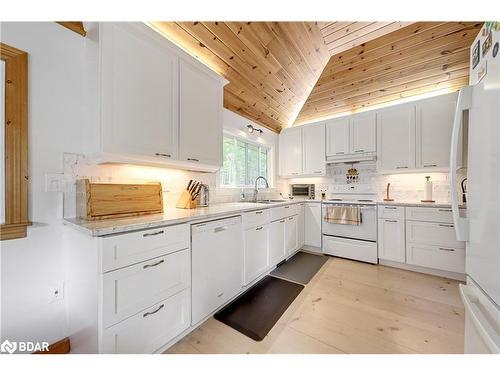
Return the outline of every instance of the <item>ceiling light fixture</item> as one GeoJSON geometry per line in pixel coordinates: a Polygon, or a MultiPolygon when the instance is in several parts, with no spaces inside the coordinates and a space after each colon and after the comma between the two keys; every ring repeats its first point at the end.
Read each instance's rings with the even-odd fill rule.
{"type": "Polygon", "coordinates": [[[262,131],[264,130],[260,129],[253,127],[254,126],[250,124],[246,126],[248,127],[247,128],[249,133],[258,132],[261,134],[264,132],[262,131]]]}

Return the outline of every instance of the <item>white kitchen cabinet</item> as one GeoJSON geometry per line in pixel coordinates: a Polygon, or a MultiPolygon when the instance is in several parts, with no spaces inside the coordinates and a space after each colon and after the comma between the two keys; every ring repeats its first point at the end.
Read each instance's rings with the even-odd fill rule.
{"type": "Polygon", "coordinates": [[[298,249],[298,240],[297,219],[297,215],[295,215],[290,217],[286,218],[285,223],[285,252],[287,256],[292,254],[296,250],[298,249]]]}
{"type": "Polygon", "coordinates": [[[297,177],[301,175],[303,170],[302,143],[302,129],[298,127],[288,129],[284,129],[279,136],[279,150],[280,176],[287,177],[297,177]]]}
{"type": "Polygon", "coordinates": [[[305,235],[304,230],[305,232],[305,203],[300,203],[298,204],[297,217],[297,225],[298,241],[298,245],[299,249],[303,247],[305,239],[304,237],[305,235]]]}
{"type": "Polygon", "coordinates": [[[302,175],[316,175],[320,176],[325,175],[326,171],[325,152],[325,124],[314,124],[309,126],[304,126],[302,130],[303,156],[303,168],[302,175]]]}
{"type": "Polygon", "coordinates": [[[309,202],[305,204],[304,211],[304,245],[316,248],[321,248],[321,237],[322,239],[321,226],[322,221],[321,214],[321,203],[317,202],[309,202]]]}
{"type": "Polygon", "coordinates": [[[102,151],[109,153],[143,155],[160,158],[175,159],[178,155],[178,74],[179,58],[166,45],[170,43],[145,25],[120,23],[102,23],[100,32],[101,36],[101,111],[102,151]]]}
{"type": "Polygon", "coordinates": [[[367,112],[354,115],[351,117],[350,130],[350,152],[356,154],[372,153],[376,151],[376,112],[367,112]]]}
{"type": "Polygon", "coordinates": [[[406,259],[405,238],[405,223],[404,219],[378,219],[378,255],[379,259],[405,263],[406,259]]]}
{"type": "Polygon", "coordinates": [[[244,284],[247,285],[263,274],[269,268],[269,224],[265,224],[257,227],[251,228],[244,231],[244,284]]]}
{"type": "Polygon", "coordinates": [[[415,168],[415,104],[405,104],[387,108],[379,111],[377,115],[377,167],[379,171],[400,172],[415,168]]]}
{"type": "Polygon", "coordinates": [[[192,323],[196,325],[238,294],[242,288],[243,251],[241,217],[235,217],[191,225],[192,235],[192,323]]]}
{"type": "Polygon", "coordinates": [[[270,223],[269,228],[269,250],[270,266],[274,266],[281,261],[286,257],[285,244],[285,226],[286,218],[270,223]]]}
{"type": "Polygon", "coordinates": [[[343,117],[330,120],[326,123],[326,157],[337,157],[349,154],[350,150],[350,117],[343,117]]]}
{"type": "Polygon", "coordinates": [[[181,160],[195,163],[222,166],[222,113],[223,87],[220,81],[208,75],[198,67],[188,62],[180,61],[179,89],[179,154],[181,160]]]}
{"type": "Polygon", "coordinates": [[[431,98],[417,102],[416,107],[416,168],[422,169],[445,168],[449,168],[450,146],[457,95],[454,93],[431,98]]]}

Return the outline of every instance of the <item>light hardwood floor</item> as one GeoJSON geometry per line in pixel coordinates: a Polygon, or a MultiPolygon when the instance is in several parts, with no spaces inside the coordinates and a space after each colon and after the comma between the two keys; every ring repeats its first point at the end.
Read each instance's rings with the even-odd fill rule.
{"type": "Polygon", "coordinates": [[[256,342],[233,329],[211,318],[168,350],[168,354],[235,353],[376,353],[463,353],[464,310],[458,291],[459,282],[443,278],[387,267],[362,263],[336,258],[330,258],[287,310],[263,341],[256,342]]]}

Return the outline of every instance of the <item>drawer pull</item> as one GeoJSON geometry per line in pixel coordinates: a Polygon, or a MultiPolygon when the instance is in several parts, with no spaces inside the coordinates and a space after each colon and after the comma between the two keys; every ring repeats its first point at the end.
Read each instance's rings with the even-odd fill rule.
{"type": "Polygon", "coordinates": [[[393,210],[398,208],[396,207],[385,206],[384,209],[393,209],[393,210]]]}
{"type": "Polygon", "coordinates": [[[258,231],[263,229],[262,225],[261,227],[257,227],[256,230],[257,231],[258,231]]]}
{"type": "Polygon", "coordinates": [[[293,220],[293,217],[291,217],[287,219],[290,221],[293,220]]]}
{"type": "Polygon", "coordinates": [[[320,174],[324,172],[321,171],[314,171],[315,174],[320,174]]]}
{"type": "Polygon", "coordinates": [[[285,221],[285,219],[279,221],[280,223],[284,223],[285,221]]]}
{"type": "Polygon", "coordinates": [[[286,206],[283,208],[288,209],[290,208],[290,206],[286,206]]]}
{"type": "Polygon", "coordinates": [[[386,219],[385,222],[395,223],[399,222],[396,220],[390,220],[386,219]]]}
{"type": "Polygon", "coordinates": [[[409,167],[407,166],[397,166],[396,169],[406,169],[409,167]]]}
{"type": "Polygon", "coordinates": [[[143,318],[145,318],[150,315],[156,314],[158,312],[163,308],[164,308],[164,304],[161,304],[157,309],[151,312],[147,312],[143,314],[143,318]]]}
{"type": "Polygon", "coordinates": [[[439,250],[451,252],[453,252],[456,250],[454,249],[440,247],[439,250]]]}
{"type": "Polygon", "coordinates": [[[439,224],[439,226],[443,227],[452,228],[455,226],[452,224],[439,224]]]}
{"type": "Polygon", "coordinates": [[[214,231],[215,233],[225,231],[229,228],[226,226],[220,226],[222,227],[218,227],[214,229],[214,231]]]}
{"type": "Polygon", "coordinates": [[[170,158],[171,156],[171,154],[161,153],[156,152],[155,155],[158,156],[166,157],[170,158]]]}
{"type": "Polygon", "coordinates": [[[426,164],[428,165],[423,165],[423,167],[435,167],[438,165],[434,164],[426,164]]]}
{"type": "Polygon", "coordinates": [[[164,233],[164,230],[162,230],[157,232],[147,233],[143,234],[143,237],[146,237],[159,235],[164,233]]]}
{"type": "Polygon", "coordinates": [[[188,161],[199,162],[199,159],[193,158],[187,158],[188,161]]]}
{"type": "Polygon", "coordinates": [[[359,149],[361,150],[355,150],[356,153],[360,152],[364,152],[364,149],[359,149]]]}
{"type": "Polygon", "coordinates": [[[143,269],[145,269],[157,266],[165,262],[165,260],[163,259],[157,262],[152,264],[148,264],[143,266],[143,269]]]}
{"type": "Polygon", "coordinates": [[[450,209],[439,209],[440,212],[452,212],[452,210],[450,209]]]}
{"type": "Polygon", "coordinates": [[[344,152],[337,152],[336,155],[340,155],[344,154],[344,152]]]}
{"type": "Polygon", "coordinates": [[[264,212],[262,211],[256,211],[255,214],[261,214],[264,212]]]}
{"type": "Polygon", "coordinates": [[[219,298],[223,296],[224,294],[225,293],[221,293],[217,295],[217,298],[219,298]]]}

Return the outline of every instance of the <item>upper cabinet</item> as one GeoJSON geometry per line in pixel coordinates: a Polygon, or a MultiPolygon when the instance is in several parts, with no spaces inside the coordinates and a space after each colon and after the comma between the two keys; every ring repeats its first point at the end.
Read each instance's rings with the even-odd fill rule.
{"type": "Polygon", "coordinates": [[[102,79],[101,84],[102,100],[101,104],[102,124],[102,147],[104,152],[177,158],[178,107],[177,102],[179,58],[167,49],[161,39],[143,32],[139,29],[129,27],[125,24],[106,23],[102,24],[101,64],[102,79]]]}
{"type": "Polygon", "coordinates": [[[406,104],[387,108],[378,112],[377,141],[377,167],[379,171],[402,171],[415,168],[415,104],[406,104]]]}
{"type": "Polygon", "coordinates": [[[151,165],[162,165],[176,168],[209,171],[216,171],[222,165],[222,129],[223,87],[225,83],[223,79],[143,23],[102,23],[100,27],[100,94],[101,132],[100,148],[95,156],[98,162],[122,162],[151,165]]]}
{"type": "Polygon", "coordinates": [[[180,159],[186,161],[203,164],[222,165],[222,114],[221,109],[223,105],[223,92],[221,88],[220,81],[208,75],[197,67],[187,62],[181,61],[180,66],[180,92],[179,99],[180,133],[179,137],[180,159]]]}
{"type": "Polygon", "coordinates": [[[325,125],[322,123],[313,124],[285,129],[280,133],[279,140],[279,161],[280,169],[279,173],[281,177],[301,177],[324,176],[326,172],[325,157],[325,125]]]}
{"type": "Polygon", "coordinates": [[[376,151],[376,112],[367,112],[330,120],[326,123],[326,157],[329,162],[339,162],[369,160],[374,159],[376,151]]]}
{"type": "Polygon", "coordinates": [[[450,156],[451,139],[456,101],[456,94],[451,94],[435,97],[417,102],[416,109],[416,168],[428,169],[437,168],[449,168],[450,156]]]}

